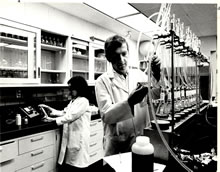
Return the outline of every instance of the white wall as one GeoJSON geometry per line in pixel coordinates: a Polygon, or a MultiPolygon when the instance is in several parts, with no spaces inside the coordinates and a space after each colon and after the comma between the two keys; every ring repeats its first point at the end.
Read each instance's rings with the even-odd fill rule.
{"type": "Polygon", "coordinates": [[[200,50],[202,54],[203,54],[210,58],[211,56],[211,51],[217,51],[217,36],[209,36],[205,37],[200,37],[201,41],[201,50],[200,50]]]}
{"type": "MultiPolygon", "coordinates": [[[[0,17],[8,19],[39,28],[50,31],[70,36],[74,36],[82,39],[89,40],[89,37],[94,36],[103,40],[112,35],[116,33],[111,31],[79,18],[60,11],[45,4],[41,3],[21,3],[13,2],[9,3],[9,2],[0,1],[0,17]]],[[[128,64],[138,64],[138,59],[136,55],[136,43],[133,41],[128,41],[130,48],[130,58],[131,62],[128,64]]]]}

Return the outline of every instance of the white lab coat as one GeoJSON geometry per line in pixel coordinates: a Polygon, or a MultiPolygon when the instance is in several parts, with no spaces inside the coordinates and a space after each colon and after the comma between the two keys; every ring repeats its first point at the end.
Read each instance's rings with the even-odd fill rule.
{"type": "Polygon", "coordinates": [[[91,113],[89,110],[89,102],[86,98],[82,97],[78,97],[73,101],[70,102],[63,112],[63,116],[56,118],[56,123],[59,125],[63,125],[63,132],[62,136],[61,147],[59,156],[58,163],[61,164],[65,161],[65,163],[76,167],[87,167],[89,164],[89,142],[88,142],[90,135],[90,123],[91,113]]]}
{"type": "MultiPolygon", "coordinates": [[[[113,70],[103,74],[96,80],[95,89],[96,97],[99,110],[103,120],[104,126],[104,144],[105,156],[111,155],[114,150],[113,143],[115,139],[123,141],[127,139],[127,138],[131,136],[135,136],[134,130],[137,135],[143,135],[143,128],[150,126],[150,120],[147,102],[146,101],[135,105],[134,110],[134,117],[133,117],[131,109],[127,101],[129,95],[137,86],[137,82],[148,82],[147,75],[138,69],[129,69],[126,79],[113,70]]],[[[157,97],[159,92],[157,90],[157,97]]]]}

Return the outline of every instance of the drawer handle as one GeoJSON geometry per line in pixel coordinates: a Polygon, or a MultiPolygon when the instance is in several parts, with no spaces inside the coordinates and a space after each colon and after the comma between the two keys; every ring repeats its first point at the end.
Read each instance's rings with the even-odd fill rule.
{"type": "Polygon", "coordinates": [[[98,134],[96,133],[92,134],[90,134],[90,137],[92,137],[98,134]]]}
{"type": "Polygon", "coordinates": [[[42,136],[38,138],[33,138],[32,137],[31,142],[35,142],[43,139],[43,136],[42,136]]]}
{"type": "Polygon", "coordinates": [[[96,143],[92,144],[89,146],[92,147],[98,144],[96,143]]]}
{"type": "Polygon", "coordinates": [[[42,149],[41,151],[33,153],[31,153],[31,156],[35,156],[43,153],[44,151],[42,149]]]}
{"type": "Polygon", "coordinates": [[[90,157],[92,157],[96,155],[97,153],[98,152],[95,153],[90,155],[90,157]]]}
{"type": "Polygon", "coordinates": [[[36,165],[31,167],[32,170],[35,170],[44,166],[44,162],[40,163],[42,164],[36,165]]]}

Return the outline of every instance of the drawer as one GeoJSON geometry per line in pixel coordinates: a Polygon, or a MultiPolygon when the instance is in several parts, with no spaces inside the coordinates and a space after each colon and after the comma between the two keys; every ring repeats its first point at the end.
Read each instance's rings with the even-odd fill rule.
{"type": "Polygon", "coordinates": [[[17,141],[13,141],[15,140],[11,141],[8,141],[0,143],[0,162],[4,162],[15,158],[18,154],[18,146],[17,141]]]}
{"type": "Polygon", "coordinates": [[[98,130],[103,130],[103,126],[102,121],[101,119],[96,119],[98,120],[92,120],[90,123],[90,131],[92,132],[98,130]]]}
{"type": "Polygon", "coordinates": [[[53,162],[53,158],[51,158],[44,161],[40,161],[42,162],[37,163],[25,168],[19,170],[16,172],[45,172],[52,171],[54,167],[53,162]]]}
{"type": "Polygon", "coordinates": [[[100,150],[96,150],[96,151],[89,154],[90,158],[90,164],[91,164],[103,158],[103,149],[98,149],[100,150]]]}
{"type": "Polygon", "coordinates": [[[3,172],[11,172],[15,171],[15,159],[11,159],[13,160],[10,160],[0,163],[0,171],[3,172]]]}
{"type": "Polygon", "coordinates": [[[93,142],[90,142],[89,147],[89,153],[91,153],[99,149],[102,149],[103,147],[103,145],[101,140],[97,140],[93,142]]]}
{"type": "Polygon", "coordinates": [[[103,130],[97,130],[90,133],[90,142],[94,142],[95,140],[99,140],[101,143],[103,140],[103,130]]]}
{"type": "Polygon", "coordinates": [[[51,145],[55,143],[55,132],[47,132],[49,133],[40,134],[29,137],[23,138],[24,139],[19,139],[18,144],[19,142],[19,154],[22,154],[36,149],[41,148],[46,146],[51,145]]]}
{"type": "Polygon", "coordinates": [[[53,157],[54,156],[53,145],[46,147],[35,150],[21,155],[17,157],[16,162],[16,168],[19,169],[26,167],[41,161],[45,159],[48,159],[53,157]]]}

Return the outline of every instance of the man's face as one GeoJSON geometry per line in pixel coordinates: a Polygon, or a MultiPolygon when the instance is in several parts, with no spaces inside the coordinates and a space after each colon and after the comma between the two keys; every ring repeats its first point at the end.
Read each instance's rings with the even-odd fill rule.
{"type": "Polygon", "coordinates": [[[122,46],[116,49],[115,52],[112,53],[111,62],[114,70],[120,74],[125,75],[126,75],[127,69],[127,62],[129,53],[128,51],[127,44],[125,43],[123,43],[122,46]]]}

